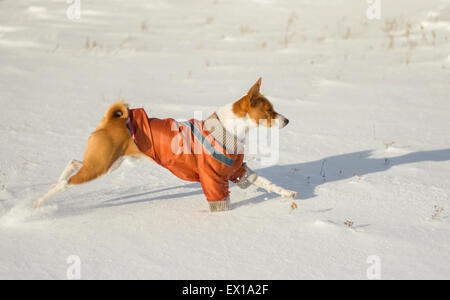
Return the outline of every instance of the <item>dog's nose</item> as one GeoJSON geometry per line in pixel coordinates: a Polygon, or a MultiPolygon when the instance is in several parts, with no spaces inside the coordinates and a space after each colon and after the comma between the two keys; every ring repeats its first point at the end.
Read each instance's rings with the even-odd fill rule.
{"type": "Polygon", "coordinates": [[[289,121],[286,117],[284,120],[284,126],[286,126],[289,122],[289,121]]]}

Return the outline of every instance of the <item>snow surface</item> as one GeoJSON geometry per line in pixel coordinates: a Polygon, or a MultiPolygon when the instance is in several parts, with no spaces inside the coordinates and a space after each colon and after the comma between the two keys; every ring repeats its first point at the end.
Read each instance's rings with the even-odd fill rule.
{"type": "Polygon", "coordinates": [[[81,0],[81,20],[71,20],[66,17],[67,1],[44,1],[0,0],[0,279],[65,279],[70,255],[81,258],[81,279],[145,278],[150,279],[366,279],[371,255],[379,257],[381,279],[450,279],[450,133],[450,43],[450,0],[381,0],[381,20],[367,19],[367,0],[307,0],[95,1],[81,0]],[[191,118],[199,109],[206,115],[242,96],[260,75],[263,79],[262,91],[274,104],[276,109],[290,119],[290,124],[280,132],[280,156],[277,165],[262,166],[258,155],[247,156],[250,165],[274,182],[299,192],[296,209],[291,211],[291,201],[252,187],[243,191],[234,185],[231,189],[232,211],[210,214],[199,184],[180,181],[165,169],[145,161],[127,160],[117,172],[61,194],[37,212],[31,208],[35,199],[46,191],[71,158],[81,159],[87,139],[110,103],[122,96],[134,107],[144,107],[153,117],[191,118]],[[355,223],[351,229],[344,224],[347,220],[355,223]],[[445,209],[432,218],[436,209],[445,209]]]}

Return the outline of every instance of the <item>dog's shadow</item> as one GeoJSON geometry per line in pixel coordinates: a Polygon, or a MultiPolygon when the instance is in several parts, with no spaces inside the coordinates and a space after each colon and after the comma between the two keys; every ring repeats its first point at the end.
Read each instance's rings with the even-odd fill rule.
{"type": "Polygon", "coordinates": [[[123,200],[131,199],[167,191],[183,188],[188,188],[190,189],[195,188],[199,188],[201,185],[196,183],[186,184],[186,185],[170,187],[160,189],[134,194],[129,195],[129,194],[104,201],[103,202],[105,207],[119,206],[129,204],[134,204],[138,203],[151,201],[156,200],[161,200],[175,198],[180,198],[199,194],[203,194],[201,189],[197,189],[193,191],[189,192],[185,192],[172,195],[162,195],[154,197],[137,200],[127,201],[123,202],[123,200]]]}
{"type": "MultiPolygon", "coordinates": [[[[386,158],[371,158],[373,151],[369,150],[350,153],[328,157],[316,161],[294,164],[268,167],[258,170],[258,174],[267,178],[275,183],[280,185],[285,188],[298,192],[297,199],[305,200],[315,197],[317,187],[335,181],[345,180],[358,182],[366,175],[386,171],[395,166],[399,166],[418,162],[429,161],[446,161],[450,160],[450,149],[415,152],[399,156],[386,158]]],[[[260,202],[278,197],[278,195],[272,193],[270,194],[264,194],[236,203],[233,207],[237,207],[260,202]]]]}
{"type": "MultiPolygon", "coordinates": [[[[399,156],[387,158],[371,158],[373,152],[369,150],[350,153],[328,157],[315,161],[295,164],[271,166],[257,170],[258,174],[287,189],[298,192],[298,199],[304,200],[312,198],[316,196],[315,192],[317,187],[331,182],[343,180],[350,180],[359,181],[364,175],[386,171],[393,167],[417,162],[428,161],[446,161],[450,160],[450,149],[441,149],[443,150],[424,151],[411,153],[399,156]]],[[[96,208],[127,205],[157,200],[171,199],[203,194],[200,184],[196,183],[192,183],[181,186],[170,187],[136,194],[127,194],[122,196],[107,200],[95,206],[96,208]],[[142,197],[157,193],[178,189],[187,187],[193,191],[151,197],[142,197]]],[[[268,193],[261,189],[257,189],[263,193],[255,197],[237,202],[232,204],[233,208],[261,202],[281,196],[273,193],[268,193]]]]}

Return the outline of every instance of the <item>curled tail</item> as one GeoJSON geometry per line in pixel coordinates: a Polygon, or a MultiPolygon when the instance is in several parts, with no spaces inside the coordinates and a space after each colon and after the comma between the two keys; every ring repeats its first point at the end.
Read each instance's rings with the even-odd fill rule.
{"type": "Polygon", "coordinates": [[[113,119],[118,118],[124,118],[124,119],[128,118],[128,104],[126,104],[123,100],[119,100],[111,105],[106,112],[104,118],[104,122],[106,123],[113,119]]]}
{"type": "Polygon", "coordinates": [[[127,119],[128,117],[128,104],[126,104],[123,100],[119,100],[112,104],[107,110],[104,116],[97,127],[98,129],[103,127],[110,121],[114,119],[127,119]]]}

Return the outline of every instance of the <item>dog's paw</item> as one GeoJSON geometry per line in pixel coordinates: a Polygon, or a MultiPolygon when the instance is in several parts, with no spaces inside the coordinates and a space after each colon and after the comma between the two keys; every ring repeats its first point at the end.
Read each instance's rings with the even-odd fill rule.
{"type": "Polygon", "coordinates": [[[35,208],[33,209],[37,209],[39,208],[41,204],[42,198],[38,198],[35,202],[33,206],[35,208]]]}
{"type": "Polygon", "coordinates": [[[285,198],[296,198],[298,194],[297,192],[293,191],[286,191],[282,193],[282,197],[285,198]]]}

